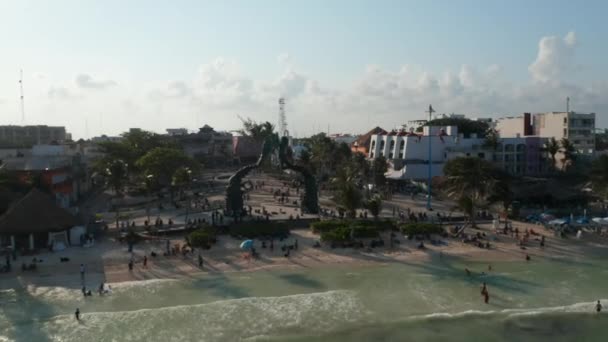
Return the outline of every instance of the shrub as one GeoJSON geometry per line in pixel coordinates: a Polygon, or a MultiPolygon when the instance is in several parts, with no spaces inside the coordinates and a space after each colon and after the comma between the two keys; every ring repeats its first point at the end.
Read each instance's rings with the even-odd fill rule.
{"type": "Polygon", "coordinates": [[[187,235],[186,240],[190,246],[194,248],[198,248],[209,249],[212,244],[216,242],[216,237],[213,231],[202,229],[198,229],[187,235]]]}
{"type": "Polygon", "coordinates": [[[286,223],[282,222],[262,221],[250,221],[231,225],[229,229],[230,235],[234,237],[240,237],[252,238],[265,237],[284,238],[289,235],[289,229],[286,223]]]}
{"type": "Polygon", "coordinates": [[[428,237],[432,234],[441,234],[445,232],[439,225],[428,223],[407,223],[409,224],[402,225],[401,228],[402,233],[409,236],[419,235],[423,235],[428,237]]]}
{"type": "Polygon", "coordinates": [[[321,240],[325,242],[345,242],[351,240],[351,228],[343,226],[331,230],[325,231],[321,233],[321,240]]]}
{"type": "Polygon", "coordinates": [[[314,233],[320,233],[330,231],[342,227],[363,227],[375,230],[377,231],[392,230],[396,229],[397,227],[394,221],[388,220],[379,220],[375,221],[371,220],[328,220],[322,221],[315,222],[311,224],[311,228],[314,233]]]}
{"type": "Polygon", "coordinates": [[[345,226],[347,224],[346,221],[340,220],[327,220],[325,221],[320,221],[312,223],[311,226],[313,233],[317,233],[317,234],[333,230],[337,228],[345,226]]]}

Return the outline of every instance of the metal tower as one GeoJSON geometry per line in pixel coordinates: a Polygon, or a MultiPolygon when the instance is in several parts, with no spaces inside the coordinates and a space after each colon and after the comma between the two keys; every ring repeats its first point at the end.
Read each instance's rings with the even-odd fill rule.
{"type": "Polygon", "coordinates": [[[25,119],[24,100],[23,79],[23,72],[21,68],[20,73],[20,77],[19,81],[20,87],[20,91],[21,111],[21,119],[23,126],[25,123],[25,119]]]}
{"type": "Polygon", "coordinates": [[[285,99],[281,97],[278,101],[279,105],[279,111],[278,130],[279,136],[283,137],[284,136],[289,136],[289,133],[287,129],[286,115],[285,112],[285,99]]]}

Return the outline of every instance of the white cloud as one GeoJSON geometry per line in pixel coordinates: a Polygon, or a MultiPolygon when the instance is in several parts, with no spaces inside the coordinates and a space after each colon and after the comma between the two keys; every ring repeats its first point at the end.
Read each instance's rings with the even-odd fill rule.
{"type": "Polygon", "coordinates": [[[292,60],[291,62],[291,57],[289,53],[288,53],[285,52],[278,55],[277,60],[279,64],[287,66],[291,66],[292,60]]]}
{"type": "Polygon", "coordinates": [[[101,90],[109,88],[117,85],[116,81],[110,80],[95,80],[91,75],[87,74],[79,74],[75,80],[76,85],[81,88],[88,89],[96,89],[101,90]]]}
{"type": "Polygon", "coordinates": [[[48,95],[50,99],[57,100],[73,100],[80,99],[83,97],[82,96],[74,93],[66,87],[60,86],[51,86],[48,91],[48,95]]]}
{"type": "MultiPolygon", "coordinates": [[[[204,123],[222,129],[237,129],[240,125],[237,114],[260,121],[276,122],[278,109],[277,99],[283,95],[286,99],[289,130],[302,136],[330,125],[332,131],[351,132],[364,132],[377,124],[388,129],[412,120],[426,117],[425,111],[430,103],[440,113],[461,113],[480,117],[565,109],[565,97],[571,97],[571,106],[575,111],[605,113],[608,109],[608,81],[577,83],[567,76],[576,71],[575,51],[579,43],[574,33],[569,33],[564,38],[544,37],[540,40],[536,58],[530,63],[528,80],[515,85],[500,65],[476,66],[466,64],[451,70],[432,72],[419,65],[405,65],[391,69],[375,64],[364,68],[345,86],[329,87],[314,75],[306,73],[290,64],[291,58],[286,55],[279,58],[281,71],[264,79],[254,79],[248,76],[237,61],[220,57],[193,70],[192,77],[181,80],[159,80],[152,84],[142,84],[96,80],[91,77],[79,77],[84,88],[114,86],[115,91],[99,92],[87,92],[81,87],[65,86],[69,80],[43,87],[47,102],[38,111],[48,117],[68,118],[55,124],[68,124],[70,116],[62,113],[98,113],[103,102],[104,130],[108,133],[116,133],[136,126],[161,132],[168,127],[201,127],[204,123]]],[[[603,116],[599,116],[599,126],[608,124],[603,116]]],[[[6,111],[14,109],[5,104],[0,106],[6,111]]],[[[36,109],[28,105],[28,116],[36,109]]],[[[78,136],[78,125],[74,133],[78,136]]]]}
{"type": "Polygon", "coordinates": [[[562,39],[556,36],[550,36],[544,37],[540,40],[538,54],[535,61],[528,68],[534,80],[541,82],[559,82],[571,71],[575,69],[574,58],[574,52],[577,41],[576,36],[574,32],[570,32],[562,39]]]}

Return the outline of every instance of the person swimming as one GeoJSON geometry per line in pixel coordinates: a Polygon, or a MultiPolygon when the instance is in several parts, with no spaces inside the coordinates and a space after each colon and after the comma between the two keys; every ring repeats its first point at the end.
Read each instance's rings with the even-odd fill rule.
{"type": "Polygon", "coordinates": [[[600,300],[598,300],[596,306],[596,312],[599,313],[600,313],[602,309],[602,304],[601,306],[600,300]]]}

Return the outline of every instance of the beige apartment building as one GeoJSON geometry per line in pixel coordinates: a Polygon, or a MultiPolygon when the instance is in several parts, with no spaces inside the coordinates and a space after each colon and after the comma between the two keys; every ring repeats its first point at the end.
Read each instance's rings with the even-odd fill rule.
{"type": "Polygon", "coordinates": [[[578,113],[570,111],[571,112],[559,112],[537,113],[532,115],[529,113],[525,113],[521,116],[513,117],[508,117],[497,120],[496,129],[498,130],[501,137],[510,137],[537,136],[543,138],[549,138],[553,137],[558,140],[566,138],[572,142],[579,154],[586,155],[590,155],[594,154],[595,144],[594,132],[595,128],[595,113],[578,113]]]}
{"type": "Polygon", "coordinates": [[[5,147],[30,147],[36,144],[49,144],[54,142],[61,143],[72,138],[66,131],[65,127],[59,126],[34,125],[32,126],[22,126],[4,125],[0,127],[0,146],[5,147]]]}

